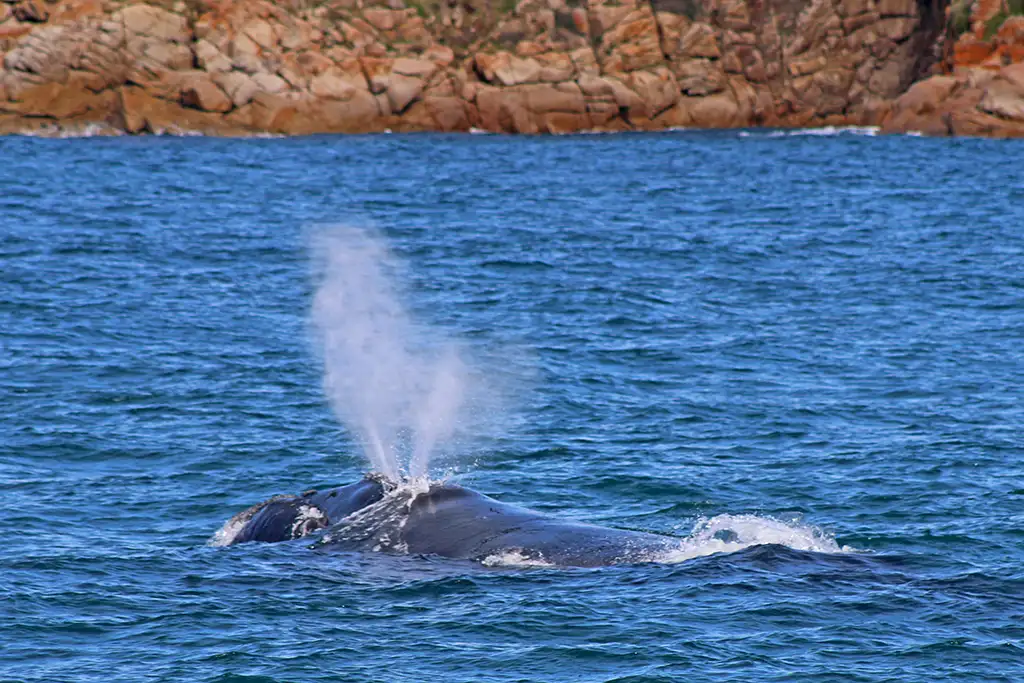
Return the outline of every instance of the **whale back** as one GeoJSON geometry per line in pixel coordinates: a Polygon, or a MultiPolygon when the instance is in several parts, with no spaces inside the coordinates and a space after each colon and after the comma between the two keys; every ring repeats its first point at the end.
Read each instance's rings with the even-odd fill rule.
{"type": "Polygon", "coordinates": [[[410,505],[408,518],[402,529],[402,540],[410,553],[443,555],[447,557],[472,559],[496,537],[522,527],[542,517],[540,513],[498,501],[475,491],[452,484],[435,484],[426,492],[416,497],[410,505]]]}
{"type": "Polygon", "coordinates": [[[438,484],[412,501],[408,518],[401,529],[401,538],[409,552],[483,561],[510,556],[523,561],[564,566],[600,566],[617,563],[650,561],[654,555],[678,546],[678,539],[649,533],[610,528],[560,519],[546,514],[496,500],[473,490],[450,484],[438,484]]]}

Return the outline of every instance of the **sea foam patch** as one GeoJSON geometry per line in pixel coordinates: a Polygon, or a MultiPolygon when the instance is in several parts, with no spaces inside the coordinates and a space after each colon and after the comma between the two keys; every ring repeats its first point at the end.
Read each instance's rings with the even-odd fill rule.
{"type": "Polygon", "coordinates": [[[879,134],[881,128],[874,126],[825,126],[818,128],[803,128],[787,130],[754,131],[748,130],[739,131],[739,137],[762,137],[769,138],[814,136],[823,137],[828,137],[844,135],[864,136],[873,137],[879,134]]]}
{"type": "Polygon", "coordinates": [[[647,561],[672,564],[718,553],[731,553],[755,546],[772,544],[781,545],[797,550],[825,553],[852,552],[851,548],[839,545],[834,538],[814,526],[784,521],[753,515],[737,515],[723,514],[710,518],[699,520],[690,536],[681,539],[678,547],[643,558],[647,561]]]}
{"type": "Polygon", "coordinates": [[[554,567],[555,565],[545,560],[542,555],[532,556],[528,555],[521,550],[512,549],[490,554],[481,560],[481,564],[490,567],[554,567]]]}

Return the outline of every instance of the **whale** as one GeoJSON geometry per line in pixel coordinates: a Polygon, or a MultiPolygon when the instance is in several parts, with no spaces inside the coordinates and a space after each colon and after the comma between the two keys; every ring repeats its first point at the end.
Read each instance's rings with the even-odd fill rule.
{"type": "Polygon", "coordinates": [[[382,477],[369,475],[359,482],[322,491],[309,490],[299,495],[277,495],[241,511],[228,520],[215,536],[216,545],[232,545],[249,542],[273,543],[298,539],[309,535],[343,520],[348,516],[381,500],[389,488],[394,488],[389,481],[382,477]]]}
{"type": "Polygon", "coordinates": [[[573,521],[496,500],[467,487],[447,482],[396,483],[378,475],[368,475],[358,482],[321,491],[311,490],[298,495],[278,495],[241,511],[226,522],[218,534],[220,546],[254,542],[271,543],[313,538],[311,548],[321,551],[374,551],[475,561],[488,565],[502,564],[577,567],[594,567],[630,563],[654,562],[679,548],[682,538],[641,531],[614,528],[573,521]]]}

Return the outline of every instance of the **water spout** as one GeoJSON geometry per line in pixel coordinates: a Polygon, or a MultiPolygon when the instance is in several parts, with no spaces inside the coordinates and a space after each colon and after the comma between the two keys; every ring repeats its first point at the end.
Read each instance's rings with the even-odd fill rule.
{"type": "Polygon", "coordinates": [[[426,477],[432,455],[453,434],[466,393],[467,371],[457,346],[439,330],[414,321],[401,301],[398,277],[399,266],[381,237],[365,229],[336,228],[318,232],[314,237],[314,272],[318,282],[312,308],[312,323],[324,367],[324,389],[337,416],[361,442],[372,469],[395,481],[405,476],[426,477]]]}

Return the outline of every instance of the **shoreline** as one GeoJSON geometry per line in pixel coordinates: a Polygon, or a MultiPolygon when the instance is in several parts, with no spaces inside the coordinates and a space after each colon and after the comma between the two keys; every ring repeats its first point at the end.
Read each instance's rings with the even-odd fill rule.
{"type": "Polygon", "coordinates": [[[726,134],[732,133],[741,138],[825,137],[844,135],[875,138],[902,137],[939,139],[946,137],[969,140],[1021,139],[1012,137],[999,138],[988,135],[934,136],[919,130],[887,131],[880,126],[832,125],[793,127],[679,128],[667,128],[655,130],[583,130],[550,134],[527,135],[478,129],[462,131],[435,131],[431,130],[399,131],[386,130],[351,133],[325,133],[315,132],[292,135],[266,132],[212,133],[190,130],[164,130],[133,134],[101,124],[88,124],[78,127],[65,127],[58,123],[30,130],[0,132],[0,139],[17,137],[47,139],[128,138],[202,138],[224,140],[279,140],[312,137],[382,136],[393,135],[417,136],[443,135],[457,137],[496,136],[512,138],[522,137],[535,139],[548,137],[557,138],[603,135],[677,135],[717,133],[726,134]]]}

